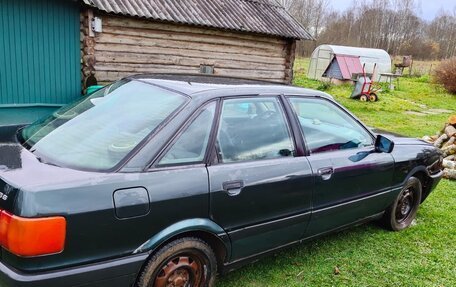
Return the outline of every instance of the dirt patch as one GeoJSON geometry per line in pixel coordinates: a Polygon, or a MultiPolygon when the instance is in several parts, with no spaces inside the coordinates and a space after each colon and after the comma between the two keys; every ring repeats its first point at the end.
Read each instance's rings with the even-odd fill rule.
{"type": "Polygon", "coordinates": [[[425,109],[427,110],[419,111],[405,111],[404,113],[409,115],[422,116],[431,115],[446,114],[450,114],[454,112],[455,111],[444,109],[425,109]]]}

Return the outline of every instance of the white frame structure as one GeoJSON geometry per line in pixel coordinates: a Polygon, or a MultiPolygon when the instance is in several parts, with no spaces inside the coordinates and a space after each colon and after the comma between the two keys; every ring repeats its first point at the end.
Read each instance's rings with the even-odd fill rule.
{"type": "Polygon", "coordinates": [[[364,48],[332,45],[320,45],[314,50],[312,54],[308,71],[308,78],[313,79],[321,80],[323,79],[322,75],[332,60],[335,54],[343,55],[358,56],[360,57],[361,65],[365,65],[366,74],[374,74],[374,65],[376,64],[375,78],[373,80],[377,81],[381,80],[384,81],[387,77],[381,77],[381,74],[391,73],[392,64],[390,55],[385,50],[368,48],[364,48]]]}

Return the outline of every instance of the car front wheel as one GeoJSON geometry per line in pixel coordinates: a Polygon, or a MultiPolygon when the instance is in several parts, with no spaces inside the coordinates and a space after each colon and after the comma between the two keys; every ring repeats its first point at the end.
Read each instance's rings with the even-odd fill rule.
{"type": "Polygon", "coordinates": [[[171,242],[163,247],[157,252],[153,256],[150,260],[139,278],[138,287],[213,287],[217,270],[217,263],[214,253],[208,244],[198,238],[186,237],[171,242]]]}
{"type": "Polygon", "coordinates": [[[422,191],[422,186],[420,180],[414,177],[410,177],[407,182],[392,205],[385,211],[385,214],[383,219],[386,227],[394,231],[399,231],[409,227],[415,218],[421,201],[422,191]]]}

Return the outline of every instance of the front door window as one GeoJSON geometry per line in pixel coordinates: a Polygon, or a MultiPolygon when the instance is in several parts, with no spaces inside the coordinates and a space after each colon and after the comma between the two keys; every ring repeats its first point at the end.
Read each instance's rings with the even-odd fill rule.
{"type": "Polygon", "coordinates": [[[311,153],[316,153],[337,150],[341,150],[369,146],[373,145],[373,138],[364,128],[351,117],[338,107],[326,100],[312,98],[308,99],[304,98],[290,98],[291,103],[298,117],[300,125],[306,141],[307,147],[311,153]]]}
{"type": "Polygon", "coordinates": [[[224,100],[221,115],[220,124],[217,136],[218,157],[221,162],[225,163],[279,158],[292,155],[293,147],[291,137],[286,122],[285,116],[280,106],[278,99],[274,97],[269,97],[265,98],[245,98],[224,100]]]}

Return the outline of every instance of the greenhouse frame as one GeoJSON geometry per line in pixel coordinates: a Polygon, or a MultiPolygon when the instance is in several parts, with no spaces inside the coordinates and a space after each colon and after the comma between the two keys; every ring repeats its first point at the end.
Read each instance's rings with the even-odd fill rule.
{"type": "Polygon", "coordinates": [[[364,65],[367,74],[374,74],[374,66],[376,63],[376,68],[374,81],[386,81],[388,77],[381,77],[381,74],[387,74],[391,73],[391,57],[385,50],[368,48],[364,48],[332,45],[320,45],[313,51],[310,62],[308,73],[308,78],[312,79],[323,80],[322,76],[335,55],[359,56],[360,58],[361,65],[364,65]]]}

